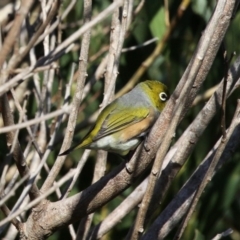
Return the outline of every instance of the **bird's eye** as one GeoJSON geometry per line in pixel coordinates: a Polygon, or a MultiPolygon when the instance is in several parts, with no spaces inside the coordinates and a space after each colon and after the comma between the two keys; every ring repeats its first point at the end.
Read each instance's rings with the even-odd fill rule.
{"type": "Polygon", "coordinates": [[[161,92],[159,95],[160,100],[164,102],[168,99],[168,95],[164,92],[161,92]]]}

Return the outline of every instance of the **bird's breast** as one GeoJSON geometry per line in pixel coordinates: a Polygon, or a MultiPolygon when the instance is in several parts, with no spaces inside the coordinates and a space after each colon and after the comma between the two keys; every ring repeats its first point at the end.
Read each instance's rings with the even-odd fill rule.
{"type": "Polygon", "coordinates": [[[126,154],[131,150],[135,148],[140,142],[140,139],[138,138],[134,138],[126,141],[123,139],[121,137],[119,133],[112,134],[101,138],[93,142],[89,145],[89,148],[96,149],[102,149],[111,152],[117,153],[121,155],[125,155],[126,154]]]}

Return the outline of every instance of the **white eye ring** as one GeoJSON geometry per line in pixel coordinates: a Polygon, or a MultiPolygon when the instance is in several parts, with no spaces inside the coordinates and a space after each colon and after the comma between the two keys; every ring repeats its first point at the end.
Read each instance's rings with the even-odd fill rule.
{"type": "Polygon", "coordinates": [[[168,97],[166,93],[165,92],[161,92],[159,95],[160,100],[164,102],[168,99],[168,97]]]}

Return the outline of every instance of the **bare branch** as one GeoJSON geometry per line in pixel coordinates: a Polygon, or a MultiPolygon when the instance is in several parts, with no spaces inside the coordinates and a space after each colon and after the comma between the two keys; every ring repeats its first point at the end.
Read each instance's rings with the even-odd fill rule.
{"type": "Polygon", "coordinates": [[[2,69],[2,66],[8,55],[12,49],[13,46],[16,40],[21,28],[22,23],[29,11],[34,1],[32,0],[22,0],[21,3],[20,10],[19,8],[17,16],[15,19],[12,27],[6,38],[0,51],[0,69],[2,69]]]}
{"type": "MultiPolygon", "coordinates": [[[[26,164],[23,154],[21,150],[20,143],[17,141],[13,150],[13,157],[15,161],[19,172],[22,177],[29,174],[29,170],[26,164]]],[[[10,108],[8,100],[6,94],[4,94],[1,98],[1,105],[3,120],[5,125],[8,126],[14,125],[14,122],[12,114],[10,108]]],[[[34,183],[29,193],[30,197],[32,200],[36,198],[40,195],[39,191],[36,185],[34,183]]],[[[8,146],[12,146],[15,134],[15,133],[12,128],[11,131],[6,134],[8,146]]]]}

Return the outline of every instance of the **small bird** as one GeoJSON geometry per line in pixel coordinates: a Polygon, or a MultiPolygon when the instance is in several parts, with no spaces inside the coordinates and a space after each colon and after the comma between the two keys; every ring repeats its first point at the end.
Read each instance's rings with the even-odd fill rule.
{"type": "Polygon", "coordinates": [[[82,148],[89,149],[100,149],[115,153],[124,156],[128,154],[131,150],[135,149],[142,140],[142,137],[146,135],[154,123],[165,106],[169,96],[167,87],[161,82],[152,80],[148,80],[138,84],[137,86],[130,91],[112,102],[104,108],[98,117],[94,126],[82,140],[80,144],[75,145],[59,155],[59,156],[66,155],[74,149],[82,148]]]}

